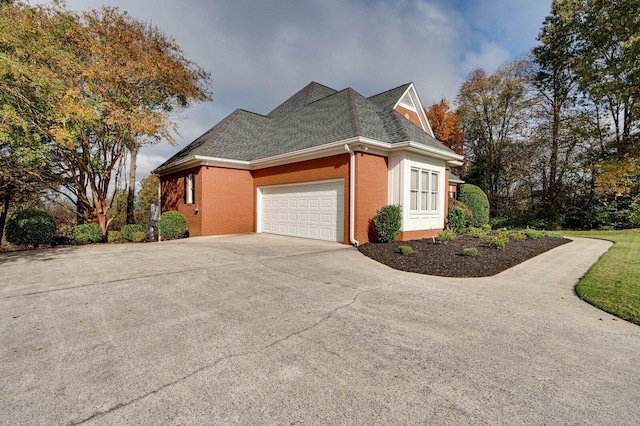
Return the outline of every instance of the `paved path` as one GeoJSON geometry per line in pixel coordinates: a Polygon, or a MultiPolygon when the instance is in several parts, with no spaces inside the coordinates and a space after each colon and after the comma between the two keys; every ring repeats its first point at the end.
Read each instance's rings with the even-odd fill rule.
{"type": "Polygon", "coordinates": [[[640,424],[640,327],[615,318],[577,299],[573,285],[610,245],[603,241],[578,239],[494,277],[478,279],[439,278],[395,271],[376,263],[347,246],[265,235],[198,238],[157,244],[92,246],[0,255],[0,424],[96,425],[233,424],[640,424]]]}

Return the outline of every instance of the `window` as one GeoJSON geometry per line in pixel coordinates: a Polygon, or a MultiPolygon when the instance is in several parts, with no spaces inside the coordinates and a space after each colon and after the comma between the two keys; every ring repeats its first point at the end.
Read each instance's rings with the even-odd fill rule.
{"type": "Polygon", "coordinates": [[[196,204],[196,183],[195,174],[190,174],[184,177],[184,204],[196,204]]]}
{"type": "Polygon", "coordinates": [[[425,169],[415,168],[411,168],[410,189],[410,211],[433,212],[438,210],[439,173],[425,169]]]}

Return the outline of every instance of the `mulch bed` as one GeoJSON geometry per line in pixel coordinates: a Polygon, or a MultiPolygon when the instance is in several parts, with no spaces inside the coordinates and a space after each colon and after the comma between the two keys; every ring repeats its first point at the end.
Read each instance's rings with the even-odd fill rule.
{"type": "Polygon", "coordinates": [[[358,248],[363,254],[379,262],[398,270],[438,276],[453,277],[482,277],[494,275],[547,251],[572,241],[567,239],[545,237],[520,241],[512,241],[503,249],[498,249],[486,247],[481,239],[470,237],[465,234],[446,244],[435,242],[431,239],[388,243],[369,243],[362,245],[358,248]],[[475,246],[478,250],[478,256],[472,257],[462,255],[462,249],[475,246]],[[399,245],[407,245],[413,248],[412,255],[402,255],[399,251],[399,245]]]}

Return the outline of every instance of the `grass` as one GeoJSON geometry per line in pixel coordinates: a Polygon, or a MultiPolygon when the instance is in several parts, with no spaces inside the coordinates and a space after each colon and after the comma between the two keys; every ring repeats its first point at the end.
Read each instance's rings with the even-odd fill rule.
{"type": "Polygon", "coordinates": [[[581,299],[609,313],[636,324],[640,326],[640,230],[624,230],[620,231],[565,231],[563,235],[607,240],[614,243],[611,249],[603,255],[578,283],[576,287],[576,292],[581,299]]]}

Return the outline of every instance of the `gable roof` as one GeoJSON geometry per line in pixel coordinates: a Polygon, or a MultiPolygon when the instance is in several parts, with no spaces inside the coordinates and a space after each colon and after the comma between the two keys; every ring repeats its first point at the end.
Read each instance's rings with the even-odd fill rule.
{"type": "Polygon", "coordinates": [[[412,142],[457,156],[453,151],[394,110],[394,106],[412,84],[407,84],[371,97],[366,98],[351,88],[338,91],[315,82],[311,82],[269,113],[262,115],[239,109],[232,113],[156,169],[157,173],[194,157],[207,157],[248,162],[286,154],[358,137],[367,138],[389,144],[412,142]]]}

